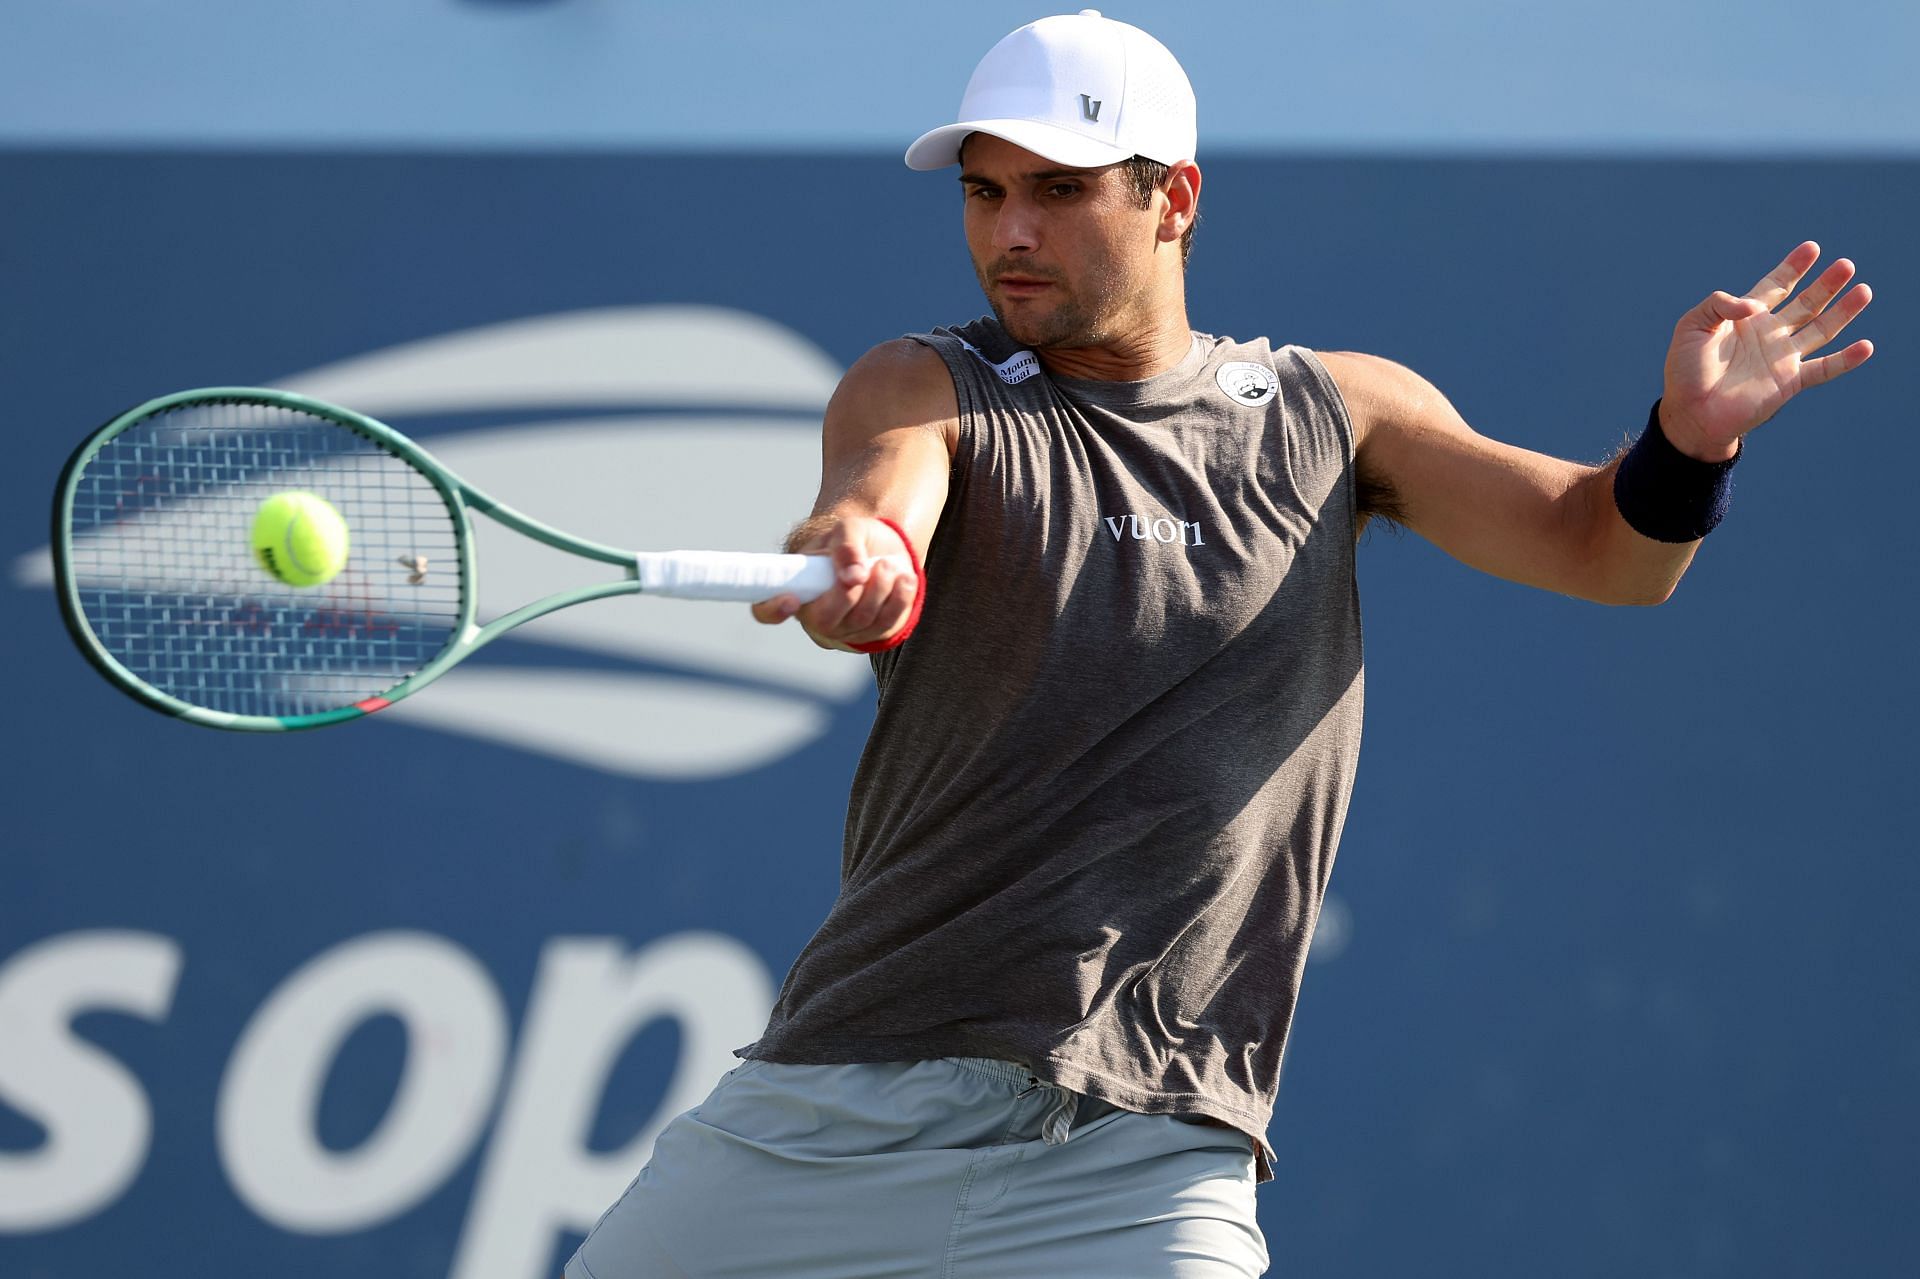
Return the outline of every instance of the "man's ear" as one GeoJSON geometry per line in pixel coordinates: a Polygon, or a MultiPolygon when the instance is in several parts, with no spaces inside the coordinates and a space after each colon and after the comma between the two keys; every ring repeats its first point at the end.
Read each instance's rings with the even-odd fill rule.
{"type": "Polygon", "coordinates": [[[1167,206],[1161,218],[1157,233],[1161,242],[1177,242],[1193,224],[1198,214],[1198,205],[1202,176],[1196,164],[1191,161],[1181,161],[1170,168],[1163,190],[1167,198],[1167,206]]]}

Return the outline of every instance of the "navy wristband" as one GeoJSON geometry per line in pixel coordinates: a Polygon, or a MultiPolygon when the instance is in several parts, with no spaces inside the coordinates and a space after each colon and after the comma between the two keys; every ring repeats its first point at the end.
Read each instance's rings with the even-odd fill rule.
{"type": "Polygon", "coordinates": [[[1734,456],[1720,462],[1705,462],[1682,453],[1667,439],[1659,419],[1660,400],[1655,400],[1646,429],[1618,464],[1613,487],[1616,508],[1631,528],[1650,539],[1671,543],[1685,543],[1701,539],[1721,521],[1730,505],[1731,485],[1730,471],[1744,451],[1744,441],[1734,456]]]}

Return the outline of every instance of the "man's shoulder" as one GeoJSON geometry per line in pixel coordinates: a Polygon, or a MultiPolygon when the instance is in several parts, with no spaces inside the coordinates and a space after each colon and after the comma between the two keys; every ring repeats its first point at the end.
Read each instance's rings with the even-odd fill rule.
{"type": "Polygon", "coordinates": [[[910,336],[881,342],[862,355],[843,376],[828,408],[830,421],[849,413],[864,421],[936,427],[944,431],[957,415],[957,392],[945,361],[937,351],[910,336]]]}
{"type": "Polygon", "coordinates": [[[840,384],[843,391],[851,387],[864,394],[889,388],[911,390],[950,381],[944,360],[933,347],[910,335],[880,342],[859,357],[843,376],[840,384]]]}
{"type": "Polygon", "coordinates": [[[1424,378],[1405,365],[1391,358],[1363,352],[1340,350],[1316,350],[1311,353],[1344,385],[1350,381],[1357,387],[1377,387],[1382,389],[1407,391],[1431,387],[1424,378]]]}
{"type": "Polygon", "coordinates": [[[1363,446],[1383,428],[1389,432],[1404,427],[1416,429],[1457,416],[1442,392],[1423,376],[1393,359],[1360,352],[1330,351],[1316,353],[1345,404],[1354,429],[1357,446],[1363,446]]]}

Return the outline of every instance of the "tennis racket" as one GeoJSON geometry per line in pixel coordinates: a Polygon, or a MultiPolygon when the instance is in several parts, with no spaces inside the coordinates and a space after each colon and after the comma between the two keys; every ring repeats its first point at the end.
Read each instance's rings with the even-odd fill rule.
{"type": "Polygon", "coordinates": [[[831,560],[821,556],[702,551],[632,552],[571,536],[514,510],[459,478],[401,433],[366,416],[306,396],[260,388],[207,388],[159,397],[119,415],[82,443],[65,466],[56,492],[52,543],[58,597],[68,629],[85,655],[115,685],[150,707],[193,723],[232,730],[279,731],[313,728],[361,718],[410,696],[513,627],[566,606],[631,592],[703,600],[755,601],[786,593],[811,601],[834,583],[831,560]],[[619,578],[556,592],[478,625],[473,511],[543,544],[621,569],[619,578]],[[269,497],[291,490],[316,493],[336,507],[350,530],[347,564],[326,583],[305,588],[283,584],[256,560],[251,541],[255,513],[269,497]]]}

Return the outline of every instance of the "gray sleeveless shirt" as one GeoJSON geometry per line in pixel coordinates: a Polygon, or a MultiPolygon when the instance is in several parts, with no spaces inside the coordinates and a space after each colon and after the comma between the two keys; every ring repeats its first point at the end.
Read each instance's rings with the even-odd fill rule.
{"type": "Polygon", "coordinates": [[[1041,1079],[1133,1111],[1212,1117],[1254,1137],[1263,1175],[1284,1043],[1350,794],[1359,745],[1363,689],[1351,424],[1329,376],[1309,351],[1196,335],[1190,354],[1173,370],[1132,384],[1053,378],[989,318],[915,337],[944,358],[958,391],[959,437],[946,505],[927,556],[924,618],[906,644],[876,657],[878,715],[852,787],[838,902],[788,974],[764,1036],[743,1054],[778,1061],[822,1063],[986,1056],[1023,1062],[1041,1079]]]}

